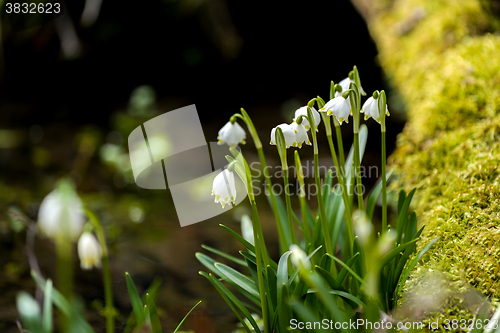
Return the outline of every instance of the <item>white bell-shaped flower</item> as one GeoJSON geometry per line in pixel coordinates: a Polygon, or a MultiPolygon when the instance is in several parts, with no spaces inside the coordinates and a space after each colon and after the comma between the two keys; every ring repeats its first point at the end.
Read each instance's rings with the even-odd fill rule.
{"type": "MultiPolygon", "coordinates": [[[[310,125],[308,120],[307,119],[308,114],[307,110],[308,106],[305,106],[300,108],[295,111],[295,116],[293,120],[296,121],[296,120],[300,115],[304,116],[302,123],[307,131],[308,130],[310,129],[310,125]]],[[[312,114],[314,119],[316,130],[317,132],[318,130],[318,126],[321,122],[321,118],[319,113],[318,112],[314,107],[311,107],[312,114]]]]}
{"type": "Polygon", "coordinates": [[[292,253],[291,252],[290,258],[292,263],[296,268],[301,269],[309,270],[311,269],[311,265],[310,261],[307,257],[306,253],[297,245],[296,244],[292,244],[289,249],[292,253]]]}
{"type": "Polygon", "coordinates": [[[101,267],[102,249],[97,239],[92,233],[88,232],[84,232],[79,239],[77,248],[80,261],[81,268],[85,270],[89,270],[94,267],[99,268],[101,267]]]}
{"type": "Polygon", "coordinates": [[[288,148],[292,146],[295,147],[297,146],[296,135],[296,131],[291,125],[284,123],[283,123],[272,129],[271,134],[271,139],[270,144],[275,146],[277,141],[276,136],[276,130],[278,127],[282,130],[285,141],[285,145],[287,149],[288,148]]]}
{"type": "Polygon", "coordinates": [[[304,142],[308,145],[312,144],[309,139],[306,128],[305,128],[304,124],[305,118],[302,118],[302,123],[297,125],[296,121],[289,125],[294,129],[296,134],[295,133],[296,138],[295,141],[297,145],[295,145],[299,148],[301,148],[304,142]]]}
{"type": "MultiPolygon", "coordinates": [[[[365,120],[366,120],[371,117],[379,123],[381,122],[378,105],[379,100],[374,98],[373,96],[366,100],[360,112],[364,112],[365,116],[364,115],[365,120]]],[[[388,110],[387,103],[386,105],[386,115],[388,116],[390,115],[388,110]]]]}
{"type": "Polygon", "coordinates": [[[233,172],[225,169],[216,176],[213,183],[212,195],[215,195],[215,202],[221,204],[223,209],[226,204],[235,204],[236,192],[235,181],[233,172]]]}
{"type": "Polygon", "coordinates": [[[327,112],[328,116],[334,115],[338,120],[341,125],[344,121],[348,124],[348,118],[351,112],[351,106],[349,98],[344,99],[341,95],[340,97],[336,97],[325,104],[323,108],[319,112],[327,112]]]}
{"type": "Polygon", "coordinates": [[[220,130],[217,137],[219,145],[226,144],[233,148],[237,147],[238,144],[245,144],[246,133],[242,127],[236,122],[233,125],[230,121],[224,125],[220,130]]]}
{"type": "Polygon", "coordinates": [[[62,181],[56,188],[45,197],[40,206],[38,216],[38,225],[41,232],[54,240],[58,238],[68,238],[75,242],[81,234],[85,220],[83,213],[83,206],[78,196],[74,190],[72,184],[67,181],[62,181]]]}
{"type": "MultiPolygon", "coordinates": [[[[344,92],[349,89],[350,83],[353,82],[355,82],[348,77],[339,82],[339,84],[342,88],[342,92],[338,92],[335,93],[335,97],[341,96],[343,91],[344,92]]],[[[361,90],[361,95],[365,96],[366,94],[366,93],[361,86],[360,88],[361,90]]]]}

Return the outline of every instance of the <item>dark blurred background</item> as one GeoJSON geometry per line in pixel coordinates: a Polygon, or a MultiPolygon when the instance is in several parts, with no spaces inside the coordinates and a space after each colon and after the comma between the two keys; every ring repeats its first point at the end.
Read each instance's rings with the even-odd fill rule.
{"type": "MultiPolygon", "coordinates": [[[[154,0],[139,1],[75,0],[62,2],[62,15],[33,17],[7,14],[4,5],[1,17],[0,82],[0,197],[1,265],[0,292],[7,291],[0,304],[0,331],[14,331],[16,314],[14,304],[15,294],[20,288],[33,292],[24,250],[25,226],[35,220],[39,203],[60,177],[69,175],[77,185],[83,201],[98,212],[106,226],[111,248],[118,307],[124,316],[130,310],[122,273],[127,269],[143,291],[157,277],[164,282],[158,300],[167,327],[174,326],[197,299],[205,299],[203,305],[187,324],[195,332],[223,332],[234,328],[235,319],[222,301],[197,273],[202,268],[193,256],[202,242],[237,254],[235,244],[229,243],[217,225],[221,221],[239,228],[234,219],[245,207],[192,226],[180,228],[168,192],[140,190],[131,179],[126,142],[129,132],[153,116],[195,103],[208,141],[215,141],[218,131],[241,106],[248,110],[258,129],[271,165],[279,163],[275,148],[267,145],[270,129],[280,123],[291,121],[294,111],[318,95],[328,99],[330,81],[340,82],[356,64],[360,71],[363,88],[370,94],[376,89],[389,90],[388,153],[394,148],[396,136],[404,125],[403,105],[388,85],[376,61],[377,52],[364,23],[349,1],[294,1],[154,0]]],[[[102,300],[100,273],[94,271],[78,274],[77,286],[83,297],[98,332],[105,321],[98,315],[102,300]]],[[[364,165],[380,165],[379,126],[371,120],[364,165]]],[[[49,277],[53,271],[50,241],[37,239],[39,264],[49,277]]],[[[268,225],[271,245],[277,248],[271,213],[263,206],[263,222],[268,225]]],[[[352,142],[350,127],[343,125],[344,143],[347,150],[352,142]]],[[[243,149],[249,159],[255,158],[251,138],[243,149]]],[[[326,139],[321,136],[320,152],[328,159],[326,139]]],[[[312,157],[312,149],[301,148],[302,160],[312,157]]],[[[372,176],[366,183],[373,184],[377,178],[372,176]]]]}

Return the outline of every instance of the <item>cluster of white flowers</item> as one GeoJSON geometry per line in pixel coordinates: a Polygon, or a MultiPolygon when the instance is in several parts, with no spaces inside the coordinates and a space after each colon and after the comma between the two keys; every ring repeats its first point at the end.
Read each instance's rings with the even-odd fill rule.
{"type": "MultiPolygon", "coordinates": [[[[351,77],[347,77],[334,86],[335,92],[334,97],[325,104],[318,112],[314,107],[304,106],[296,110],[291,124],[284,123],[277,126],[271,130],[270,141],[270,145],[277,145],[277,140],[276,136],[278,127],[282,132],[286,148],[294,147],[301,148],[303,144],[312,145],[307,132],[312,128],[308,118],[308,109],[310,107],[314,122],[314,130],[318,132],[318,126],[321,122],[321,117],[319,112],[324,112],[329,116],[335,116],[340,124],[349,123],[349,117],[352,113],[349,91],[351,84],[355,82],[351,77]]],[[[215,197],[215,202],[221,204],[223,209],[226,204],[234,204],[236,196],[235,182],[233,171],[225,169],[214,178],[212,193],[215,197]]],[[[233,148],[245,143],[246,135],[245,130],[235,121],[234,116],[230,121],[226,123],[218,133],[218,145],[226,144],[233,148]]],[[[365,120],[371,117],[378,122],[381,122],[378,105],[379,94],[376,90],[372,96],[367,99],[360,111],[365,114],[365,120]]],[[[366,94],[362,87],[359,87],[361,95],[365,96],[366,94]]],[[[389,115],[388,109],[386,104],[386,114],[389,115]]]]}
{"type": "Polygon", "coordinates": [[[56,189],[49,193],[41,203],[38,215],[38,224],[40,232],[55,241],[65,240],[74,241],[80,237],[78,243],[78,252],[80,259],[82,269],[90,269],[94,266],[100,268],[102,253],[99,243],[94,235],[88,232],[83,232],[85,221],[82,202],[74,190],[72,185],[67,181],[62,181],[56,189]]]}
{"type": "MultiPolygon", "coordinates": [[[[335,97],[326,103],[323,108],[320,109],[320,112],[326,112],[330,116],[335,116],[341,125],[344,121],[347,123],[349,122],[348,118],[352,113],[350,97],[343,93],[349,90],[350,84],[354,81],[348,77],[343,80],[336,86],[335,97]]],[[[378,92],[375,92],[372,97],[368,98],[363,105],[360,111],[365,113],[365,120],[371,117],[375,120],[380,123],[380,119],[378,107],[378,92]]],[[[361,95],[366,95],[361,86],[361,95]]],[[[389,113],[386,104],[386,114],[389,115],[389,113]]]]}
{"type": "MultiPolygon", "coordinates": [[[[286,148],[292,147],[296,147],[301,148],[304,143],[308,145],[312,144],[310,140],[307,133],[311,127],[307,118],[307,106],[305,106],[300,108],[295,111],[295,116],[291,124],[284,123],[277,126],[271,130],[271,136],[270,145],[276,145],[277,140],[276,136],[276,132],[277,128],[280,128],[283,134],[285,140],[285,144],[286,148]]],[[[312,113],[314,120],[315,126],[315,130],[318,131],[318,126],[321,121],[320,114],[312,106],[311,108],[312,113]]]]}

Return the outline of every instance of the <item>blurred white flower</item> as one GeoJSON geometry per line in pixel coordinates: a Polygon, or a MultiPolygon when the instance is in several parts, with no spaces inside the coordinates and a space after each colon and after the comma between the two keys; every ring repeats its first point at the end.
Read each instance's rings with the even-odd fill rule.
{"type": "Polygon", "coordinates": [[[98,268],[101,267],[102,250],[100,245],[98,241],[94,235],[89,232],[84,232],[81,236],[78,242],[78,256],[79,254],[81,268],[85,270],[89,270],[94,267],[98,268]]]}
{"type": "Polygon", "coordinates": [[[334,115],[338,120],[341,125],[344,121],[348,124],[348,118],[350,114],[351,110],[351,106],[349,98],[345,98],[345,99],[341,96],[332,99],[324,105],[320,112],[327,112],[328,116],[334,115]]]}
{"type": "Polygon", "coordinates": [[[69,238],[73,241],[77,240],[81,233],[85,222],[85,218],[83,214],[83,206],[70,181],[61,181],[57,187],[45,197],[40,206],[38,216],[38,225],[41,232],[54,240],[58,238],[69,238]]]}
{"type": "MultiPolygon", "coordinates": [[[[365,120],[366,120],[371,117],[379,123],[381,121],[379,112],[378,103],[379,99],[376,99],[372,96],[366,100],[360,112],[364,112],[365,114],[365,120]]],[[[387,103],[386,105],[386,115],[388,116],[390,115],[388,110],[387,103]]]]}
{"type": "MultiPolygon", "coordinates": [[[[339,82],[339,84],[342,88],[342,92],[338,92],[335,93],[335,97],[341,96],[343,91],[344,92],[349,89],[350,84],[351,82],[353,83],[355,82],[348,77],[339,82]]],[[[366,94],[362,87],[359,87],[361,91],[361,95],[365,96],[366,94]]]]}
{"type": "Polygon", "coordinates": [[[306,254],[298,245],[294,244],[293,244],[291,245],[290,246],[290,251],[292,252],[290,256],[291,261],[294,266],[300,269],[304,269],[309,270],[311,269],[311,264],[306,254]]]}
{"type": "Polygon", "coordinates": [[[217,175],[214,179],[213,184],[212,195],[215,195],[215,203],[221,203],[223,209],[226,204],[235,204],[236,192],[235,181],[233,172],[232,172],[227,169],[225,169],[217,175]]]}
{"type": "Polygon", "coordinates": [[[219,145],[226,144],[233,148],[237,147],[238,144],[245,144],[246,134],[243,128],[236,122],[233,124],[229,121],[222,127],[218,133],[218,137],[217,137],[219,145]]]}
{"type": "MultiPolygon", "coordinates": [[[[307,119],[308,114],[307,111],[308,106],[303,106],[295,111],[295,116],[293,120],[295,122],[297,118],[301,115],[305,116],[302,121],[302,123],[307,131],[308,130],[310,129],[310,125],[308,120],[307,119]]],[[[311,111],[314,119],[316,131],[318,131],[318,126],[321,122],[321,118],[319,113],[318,112],[314,107],[311,107],[311,111]]]]}
{"type": "Polygon", "coordinates": [[[271,134],[271,139],[270,144],[272,145],[276,145],[277,140],[276,139],[276,129],[277,127],[281,128],[285,140],[285,144],[286,148],[288,148],[292,146],[297,146],[296,135],[296,131],[291,125],[284,123],[283,123],[272,129],[271,134]]]}
{"type": "Polygon", "coordinates": [[[295,122],[293,122],[290,126],[295,130],[295,134],[296,138],[295,141],[297,145],[295,145],[299,148],[301,148],[304,142],[309,145],[313,145],[312,144],[309,139],[306,128],[305,129],[304,123],[305,119],[303,117],[303,121],[300,125],[295,122]]]}

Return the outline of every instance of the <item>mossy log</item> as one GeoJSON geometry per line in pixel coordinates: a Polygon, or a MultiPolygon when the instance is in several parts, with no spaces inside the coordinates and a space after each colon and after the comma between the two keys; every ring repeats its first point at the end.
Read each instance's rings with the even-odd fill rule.
{"type": "Polygon", "coordinates": [[[420,225],[426,224],[423,236],[419,244],[420,248],[437,236],[441,238],[405,283],[402,303],[415,311],[423,299],[440,303],[434,309],[425,306],[420,309],[428,321],[472,318],[477,312],[478,303],[470,300],[471,290],[477,290],[489,299],[494,307],[500,297],[500,113],[500,49],[499,22],[493,11],[496,3],[477,0],[351,0],[368,23],[369,30],[379,50],[378,60],[391,83],[405,101],[408,121],[403,133],[399,136],[395,153],[390,158],[390,164],[397,174],[393,188],[417,189],[413,205],[419,217],[420,225]]]}

